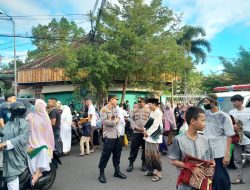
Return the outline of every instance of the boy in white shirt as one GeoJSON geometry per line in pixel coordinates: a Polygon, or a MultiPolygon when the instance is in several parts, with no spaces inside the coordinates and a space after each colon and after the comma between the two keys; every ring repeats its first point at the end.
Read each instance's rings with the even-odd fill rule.
{"type": "Polygon", "coordinates": [[[86,104],[88,107],[88,117],[91,124],[91,127],[92,131],[91,129],[90,145],[91,149],[90,152],[94,152],[94,144],[93,142],[94,132],[96,128],[96,121],[97,121],[95,108],[90,99],[86,99],[86,104]]]}
{"type": "MultiPolygon", "coordinates": [[[[231,101],[235,109],[232,110],[228,113],[234,118],[235,122],[241,121],[243,125],[243,131],[241,131],[242,134],[244,130],[245,131],[250,131],[250,110],[244,107],[243,104],[244,97],[238,94],[231,97],[231,101]]],[[[240,143],[234,144],[234,154],[233,152],[235,166],[237,169],[238,174],[236,178],[232,181],[230,182],[233,184],[240,184],[244,183],[243,178],[243,171],[242,154],[244,151],[249,152],[250,152],[250,139],[248,138],[243,134],[243,137],[240,143]]],[[[236,125],[234,125],[234,129],[235,131],[239,131],[239,127],[236,125]]]]}

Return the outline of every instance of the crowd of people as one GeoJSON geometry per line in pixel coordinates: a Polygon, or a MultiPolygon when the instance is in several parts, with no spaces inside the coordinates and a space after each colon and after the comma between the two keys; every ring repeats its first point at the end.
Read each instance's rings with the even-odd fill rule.
{"type": "Polygon", "coordinates": [[[243,175],[242,154],[243,150],[250,150],[250,139],[243,135],[243,130],[250,131],[250,112],[243,105],[243,97],[239,95],[232,96],[231,101],[235,108],[228,114],[219,110],[218,101],[216,94],[208,94],[204,100],[204,110],[193,105],[180,103],[173,109],[169,102],[162,103],[156,98],[147,98],[140,97],[131,110],[128,101],[118,104],[119,99],[114,95],[109,95],[107,100],[99,112],[90,98],[85,98],[82,111],[76,122],[72,121],[72,108],[63,104],[53,97],[46,102],[38,98],[32,108],[20,102],[16,102],[15,94],[4,95],[6,101],[0,105],[0,131],[4,135],[1,139],[0,148],[4,150],[1,156],[3,174],[9,190],[18,190],[19,181],[18,176],[28,168],[33,176],[31,182],[33,186],[44,172],[50,170],[50,163],[54,154],[58,156],[70,154],[72,139],[72,126],[76,127],[79,135],[80,156],[91,155],[102,141],[102,151],[98,167],[100,172],[98,178],[101,183],[106,183],[105,169],[112,153],[113,158],[114,176],[123,179],[128,178],[120,169],[120,160],[122,149],[129,137],[130,145],[127,172],[132,172],[134,168],[134,163],[141,147],[141,170],[145,172],[145,176],[152,176],[152,181],[156,182],[162,179],[162,166],[161,157],[166,154],[170,159],[172,164],[178,168],[177,189],[198,189],[229,190],[231,185],[244,183],[243,175]],[[239,175],[231,181],[226,168],[230,161],[230,145],[234,142],[234,161],[239,175]],[[237,122],[233,124],[229,114],[237,122]],[[236,123],[240,121],[243,129],[236,123]]]}
{"type": "MultiPolygon", "coordinates": [[[[140,147],[142,148],[141,161],[141,170],[144,171],[146,176],[152,176],[152,181],[156,182],[162,179],[161,173],[162,169],[161,156],[167,154],[171,161],[171,163],[179,169],[177,181],[177,189],[198,189],[229,190],[232,184],[240,184],[244,183],[243,174],[242,157],[242,153],[249,148],[249,139],[244,134],[240,135],[242,132],[237,124],[233,124],[231,116],[237,121],[242,123],[242,130],[250,131],[250,111],[243,107],[243,97],[237,94],[230,99],[235,108],[228,114],[219,110],[219,102],[216,94],[208,94],[204,100],[204,109],[196,107],[192,104],[178,104],[174,110],[168,101],[165,105],[160,103],[157,98],[150,98],[146,100],[140,97],[133,110],[130,110],[130,122],[133,133],[131,138],[129,162],[127,172],[132,172],[134,169],[134,162],[137,157],[140,147]],[[227,169],[231,158],[230,151],[230,147],[232,143],[235,145],[234,160],[235,165],[238,171],[238,175],[231,181],[227,169]],[[240,141],[233,141],[237,136],[241,136],[240,141]],[[167,150],[170,146],[170,151],[167,150]]],[[[126,179],[126,175],[121,172],[119,168],[121,152],[120,134],[117,126],[120,121],[116,108],[118,100],[117,96],[109,96],[109,100],[107,105],[101,109],[101,119],[103,127],[104,146],[99,165],[100,172],[99,179],[100,183],[106,183],[106,179],[104,171],[107,163],[113,152],[113,163],[115,170],[114,177],[118,177],[122,179],[126,179]]]]}
{"type": "Polygon", "coordinates": [[[0,146],[1,152],[2,176],[7,184],[7,188],[10,190],[19,190],[19,176],[28,168],[32,176],[31,183],[32,187],[35,184],[45,171],[50,171],[50,164],[54,155],[60,156],[69,152],[71,148],[71,131],[72,117],[71,112],[68,106],[62,105],[54,98],[50,98],[47,103],[43,100],[37,98],[34,105],[32,105],[28,102],[17,102],[14,94],[5,94],[5,102],[0,105],[0,131],[2,135],[0,146]]]}

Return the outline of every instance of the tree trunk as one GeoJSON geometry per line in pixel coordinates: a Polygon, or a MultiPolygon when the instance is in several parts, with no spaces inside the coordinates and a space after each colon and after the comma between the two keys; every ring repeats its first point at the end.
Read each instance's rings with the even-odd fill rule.
{"type": "Polygon", "coordinates": [[[185,69],[185,73],[184,78],[185,76],[184,85],[184,91],[185,99],[185,103],[187,103],[188,87],[187,78],[187,69],[185,69]]]}
{"type": "Polygon", "coordinates": [[[128,77],[126,75],[126,78],[123,84],[123,88],[122,93],[121,103],[124,103],[125,101],[126,90],[128,81],[128,77]]]}

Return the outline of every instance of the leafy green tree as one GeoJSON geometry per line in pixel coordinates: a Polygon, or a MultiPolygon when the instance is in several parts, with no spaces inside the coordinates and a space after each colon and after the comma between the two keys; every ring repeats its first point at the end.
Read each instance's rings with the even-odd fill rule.
{"type": "Polygon", "coordinates": [[[6,93],[10,93],[12,90],[11,83],[9,83],[3,80],[0,80],[0,96],[6,94],[6,93]]]}
{"type": "Polygon", "coordinates": [[[203,94],[202,85],[204,75],[200,72],[193,70],[191,70],[189,74],[188,79],[189,89],[188,94],[203,94]]]}
{"type": "Polygon", "coordinates": [[[228,60],[224,58],[221,58],[221,61],[224,67],[223,73],[224,72],[229,77],[228,81],[232,84],[243,84],[250,83],[250,51],[242,47],[239,49],[239,53],[238,58],[237,58],[234,60],[228,60]]]}
{"type": "Polygon", "coordinates": [[[46,25],[41,25],[40,23],[37,27],[32,27],[32,34],[35,38],[32,40],[32,44],[37,47],[36,48],[36,49],[28,52],[28,60],[39,58],[51,53],[56,54],[54,53],[60,52],[61,49],[78,42],[83,37],[85,33],[83,29],[79,27],[78,27],[76,23],[72,21],[71,22],[66,19],[67,18],[62,17],[58,22],[55,18],[50,23],[46,25]]]}
{"type": "Polygon", "coordinates": [[[111,55],[115,56],[116,60],[110,70],[111,75],[117,80],[123,81],[123,92],[122,101],[124,100],[126,89],[128,84],[137,86],[143,84],[143,87],[149,87],[153,89],[161,89],[163,85],[163,75],[168,72],[173,71],[169,69],[175,67],[180,67],[180,64],[184,62],[185,58],[184,54],[184,50],[181,46],[177,45],[176,40],[179,34],[178,33],[180,18],[175,16],[174,12],[166,7],[162,7],[162,0],[153,0],[150,5],[145,4],[143,0],[118,0],[120,6],[114,5],[107,3],[102,15],[100,25],[99,25],[97,37],[103,41],[101,45],[102,49],[106,51],[111,55]]]}
{"type": "Polygon", "coordinates": [[[205,92],[208,93],[213,92],[213,90],[215,87],[224,86],[230,85],[230,76],[228,76],[228,75],[224,73],[220,74],[212,73],[209,75],[204,77],[202,81],[201,89],[205,92]]]}
{"type": "Polygon", "coordinates": [[[220,58],[222,63],[224,67],[223,72],[220,74],[213,73],[204,78],[202,84],[202,89],[207,92],[212,92],[214,87],[225,86],[241,84],[245,84],[250,83],[250,70],[249,72],[250,64],[250,51],[242,47],[239,50],[239,54],[237,58],[233,60],[229,60],[225,58],[220,58]]]}
{"type": "Polygon", "coordinates": [[[95,45],[91,44],[86,44],[81,47],[75,51],[67,52],[66,66],[66,75],[70,78],[73,83],[78,85],[80,89],[88,89],[85,95],[89,94],[96,95],[96,98],[104,97],[107,93],[109,88],[112,83],[114,78],[109,69],[113,67],[113,63],[116,62],[116,56],[110,55],[107,51],[103,51],[100,46],[95,45]]]}
{"type": "MultiPolygon", "coordinates": [[[[11,61],[10,63],[2,65],[0,69],[4,71],[9,70],[14,70],[14,61],[11,61]]],[[[22,60],[18,59],[16,61],[17,68],[19,68],[23,66],[25,64],[22,60]]]]}

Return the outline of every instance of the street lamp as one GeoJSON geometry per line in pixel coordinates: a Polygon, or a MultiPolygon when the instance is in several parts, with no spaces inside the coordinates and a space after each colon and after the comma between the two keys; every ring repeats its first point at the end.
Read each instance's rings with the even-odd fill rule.
{"type": "Polygon", "coordinates": [[[9,18],[13,25],[13,29],[14,41],[14,83],[15,95],[17,98],[17,73],[16,58],[16,39],[15,24],[15,20],[14,22],[13,17],[6,14],[2,11],[0,9],[0,16],[1,14],[7,16],[9,18]]]}

